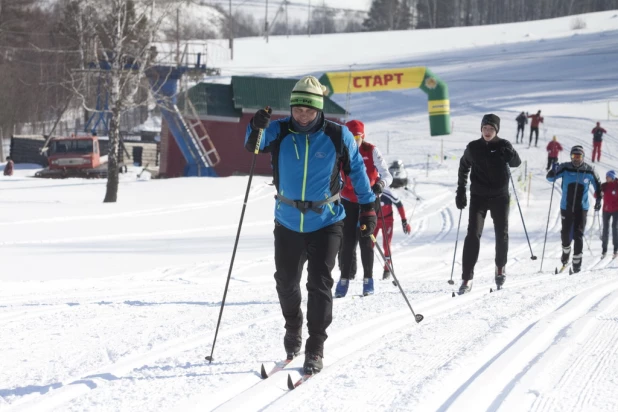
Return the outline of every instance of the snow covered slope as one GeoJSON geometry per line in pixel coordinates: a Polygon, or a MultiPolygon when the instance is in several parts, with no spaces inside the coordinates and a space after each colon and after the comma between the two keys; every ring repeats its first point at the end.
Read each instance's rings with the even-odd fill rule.
{"type": "MultiPolygon", "coordinates": [[[[105,182],[75,179],[54,181],[32,180],[33,169],[17,169],[15,177],[0,177],[0,323],[0,411],[132,411],[279,410],[550,411],[618,411],[618,384],[615,372],[618,356],[618,260],[599,260],[598,228],[590,212],[582,273],[553,275],[560,256],[558,189],[550,209],[551,185],[545,181],[546,144],[553,134],[567,147],[580,143],[591,153],[591,130],[598,119],[608,131],[601,163],[594,163],[600,174],[618,166],[618,121],[605,121],[607,100],[617,101],[618,11],[585,15],[587,31],[570,31],[567,19],[499,26],[428,31],[325,36],[271,40],[267,47],[256,38],[238,42],[239,56],[224,73],[317,74],[356,62],[372,67],[427,65],[449,83],[455,133],[444,138],[429,137],[425,97],[418,90],[353,96],[350,106],[353,116],[367,122],[367,138],[379,145],[388,161],[402,158],[415,183],[401,193],[413,231],[406,237],[396,224],[393,243],[395,271],[415,310],[426,317],[416,325],[398,289],[389,282],[376,281],[376,296],[360,298],[361,280],[352,281],[349,297],[334,301],[334,318],[326,345],[323,372],[291,393],[286,388],[286,373],[278,373],[263,382],[258,375],[261,362],[268,368],[283,356],[283,322],[273,280],[272,213],[274,192],[268,176],[254,178],[213,362],[203,361],[210,354],[247,178],[149,180],[131,173],[123,178],[117,204],[102,204],[105,182]],[[473,291],[467,296],[450,297],[454,287],[448,285],[460,214],[453,203],[459,157],[468,141],[479,138],[480,117],[490,110],[502,117],[501,137],[514,140],[516,113],[541,109],[546,117],[538,148],[515,145],[526,164],[512,173],[536,262],[532,260],[516,202],[511,203],[508,275],[504,290],[493,293],[494,237],[491,221],[487,220],[473,291]],[[316,52],[313,58],[294,53],[295,61],[279,59],[298,47],[316,52]],[[548,234],[542,273],[540,267],[546,226],[548,234]]],[[[466,230],[467,209],[463,214],[453,279],[460,278],[462,241],[466,230]]],[[[292,377],[298,376],[302,358],[289,365],[292,377]]],[[[383,271],[376,261],[375,274],[383,271]]]]}

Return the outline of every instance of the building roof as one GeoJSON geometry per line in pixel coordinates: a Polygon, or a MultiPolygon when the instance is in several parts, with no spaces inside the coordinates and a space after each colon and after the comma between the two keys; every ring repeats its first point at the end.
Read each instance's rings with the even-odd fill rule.
{"type": "MultiPolygon", "coordinates": [[[[289,104],[291,92],[298,79],[269,78],[248,76],[233,76],[231,85],[207,83],[200,83],[189,90],[188,94],[200,117],[211,116],[240,118],[243,111],[255,111],[267,105],[271,107],[274,112],[289,112],[290,108],[289,104]]],[[[328,115],[345,115],[346,111],[328,97],[324,97],[324,113],[328,115]]],[[[184,96],[180,95],[178,101],[178,106],[182,109],[184,96]]]]}
{"type": "MultiPolygon", "coordinates": [[[[189,89],[188,94],[189,98],[193,104],[199,116],[215,116],[240,118],[243,111],[234,107],[234,99],[232,85],[208,83],[200,83],[189,89]]],[[[178,100],[178,105],[181,110],[184,108],[184,95],[180,94],[178,100]]]]}

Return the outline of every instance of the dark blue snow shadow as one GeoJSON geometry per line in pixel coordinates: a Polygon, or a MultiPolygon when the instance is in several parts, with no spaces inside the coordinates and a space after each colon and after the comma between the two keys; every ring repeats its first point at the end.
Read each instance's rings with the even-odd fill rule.
{"type": "Polygon", "coordinates": [[[33,393],[46,394],[51,389],[58,389],[64,385],[61,383],[55,383],[43,386],[31,385],[24,387],[19,387],[12,389],[0,389],[0,397],[17,396],[25,396],[33,393]]]}
{"type": "Polygon", "coordinates": [[[71,302],[67,302],[66,305],[71,306],[79,306],[80,304],[81,303],[71,302]]]}
{"type": "MultiPolygon", "coordinates": [[[[156,302],[134,301],[124,301],[123,303],[127,305],[134,306],[146,306],[169,305],[194,305],[212,307],[220,307],[222,302],[207,302],[187,301],[165,302],[156,302]]],[[[226,306],[234,306],[257,305],[279,305],[279,302],[269,301],[270,302],[252,301],[246,302],[226,302],[226,306]]]]}
{"type": "MultiPolygon", "coordinates": [[[[481,374],[516,343],[528,333],[538,322],[538,321],[531,324],[526,328],[506,346],[498,353],[488,361],[480,368],[463,384],[439,407],[437,411],[442,412],[447,411],[452,404],[481,374]]],[[[577,297],[573,296],[553,311],[557,311],[577,297]]],[[[493,410],[490,407],[489,410],[493,410]]]]}
{"type": "MultiPolygon", "coordinates": [[[[546,350],[538,354],[510,381],[495,399],[487,410],[498,410],[501,405],[505,400],[508,395],[523,376],[547,353],[563,338],[564,338],[574,322],[571,322],[559,331],[552,342],[547,348],[546,350]]],[[[610,294],[608,294],[590,308],[587,314],[596,311],[603,301],[609,298],[610,294]]],[[[564,307],[563,303],[560,307],[564,307]]]]}

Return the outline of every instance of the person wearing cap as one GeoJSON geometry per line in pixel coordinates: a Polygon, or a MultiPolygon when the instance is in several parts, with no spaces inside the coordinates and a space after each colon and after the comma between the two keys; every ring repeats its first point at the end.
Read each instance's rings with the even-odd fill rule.
{"type": "Polygon", "coordinates": [[[548,143],[547,147],[548,157],[548,161],[546,171],[550,170],[553,164],[558,163],[559,153],[564,150],[557,140],[557,136],[554,135],[551,142],[548,143]]]}
{"type": "Polygon", "coordinates": [[[606,182],[601,184],[601,189],[603,200],[602,214],[603,220],[602,239],[602,257],[605,257],[607,253],[609,232],[610,226],[612,230],[613,258],[618,257],[618,182],[615,170],[611,170],[606,173],[606,182]]]}
{"type": "Polygon", "coordinates": [[[553,168],[548,172],[546,177],[548,181],[553,182],[558,179],[562,179],[561,216],[562,228],[561,232],[562,250],[561,262],[564,268],[568,263],[571,250],[571,243],[574,243],[574,251],[572,263],[574,273],[581,271],[583,252],[583,239],[589,205],[588,192],[591,184],[594,188],[597,199],[594,207],[595,211],[600,210],[602,196],[600,180],[598,175],[593,168],[584,161],[585,154],[582,146],[577,145],[572,147],[570,153],[571,161],[559,164],[554,164],[553,168]]]}
{"type": "MultiPolygon", "coordinates": [[[[344,184],[341,195],[346,214],[344,221],[342,247],[340,253],[340,261],[341,277],[337,284],[335,295],[336,299],[347,295],[350,280],[354,277],[356,269],[356,247],[360,242],[361,258],[363,269],[363,296],[374,294],[373,273],[374,256],[373,243],[370,237],[359,237],[357,233],[360,229],[358,217],[362,210],[354,183],[350,177],[342,173],[344,184]]],[[[374,193],[379,196],[385,188],[393,181],[387,165],[378,148],[365,140],[364,124],[358,120],[352,120],[345,124],[353,135],[364,163],[369,182],[374,193]]]]}
{"type": "Polygon", "coordinates": [[[507,167],[518,167],[521,163],[520,157],[509,141],[497,137],[500,129],[500,118],[494,114],[487,114],[482,117],[481,127],[482,137],[468,144],[460,161],[456,202],[457,208],[461,210],[467,206],[466,187],[469,173],[471,182],[470,189],[470,208],[467,234],[464,243],[462,261],[462,283],[459,290],[460,295],[471,291],[474,274],[474,268],[478,259],[481,237],[487,213],[489,210],[494,224],[496,246],[495,265],[495,282],[500,287],[504,284],[506,277],[505,267],[508,253],[508,223],[510,199],[509,188],[509,180],[510,172],[507,167]]]}
{"type": "Polygon", "coordinates": [[[271,109],[259,109],[251,120],[246,132],[245,146],[251,153],[255,151],[259,135],[259,153],[270,153],[272,161],[274,184],[277,190],[275,206],[274,247],[276,289],[285,322],[284,348],[289,359],[297,356],[301,349],[303,316],[300,283],[304,262],[307,261],[307,317],[308,337],[305,343],[304,374],[318,373],[322,368],[326,330],[332,321],[332,289],[334,282],[331,274],[341,243],[345,211],[340,199],[340,171],[349,177],[354,187],[360,209],[358,220],[362,227],[361,236],[370,236],[376,227],[375,198],[364,165],[353,136],[347,127],[324,119],[323,109],[325,88],[314,76],[305,76],[296,83],[290,96],[291,116],[271,121],[271,109]]]}
{"type": "Polygon", "coordinates": [[[530,147],[532,143],[533,134],[535,134],[535,146],[536,148],[538,143],[539,129],[539,124],[544,122],[544,118],[541,115],[541,110],[538,110],[537,114],[529,115],[527,117],[532,119],[531,122],[530,130],[529,145],[528,147],[530,147]]]}
{"type": "Polygon", "coordinates": [[[591,133],[593,134],[593,143],[592,162],[595,163],[595,157],[597,161],[600,161],[602,143],[603,141],[603,135],[607,133],[605,129],[600,126],[600,122],[596,122],[596,127],[592,129],[591,133]]]}

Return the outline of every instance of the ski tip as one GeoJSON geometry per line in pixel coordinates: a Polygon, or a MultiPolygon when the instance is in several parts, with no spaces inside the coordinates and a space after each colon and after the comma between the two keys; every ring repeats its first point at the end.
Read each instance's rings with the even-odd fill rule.
{"type": "Polygon", "coordinates": [[[572,268],[569,268],[569,275],[572,275],[573,273],[573,272],[572,268]]]}
{"type": "Polygon", "coordinates": [[[290,374],[288,374],[287,385],[289,390],[294,390],[295,388],[295,387],[290,374]]]}
{"type": "Polygon", "coordinates": [[[490,293],[493,293],[493,289],[491,287],[490,289],[490,293]]]}
{"type": "Polygon", "coordinates": [[[558,274],[558,269],[556,266],[555,270],[555,274],[558,274]]]}
{"type": "Polygon", "coordinates": [[[261,366],[261,375],[262,379],[266,379],[268,378],[268,374],[267,374],[263,363],[261,366]]]}
{"type": "Polygon", "coordinates": [[[455,297],[456,296],[455,292],[452,292],[452,297],[455,297]]]}

